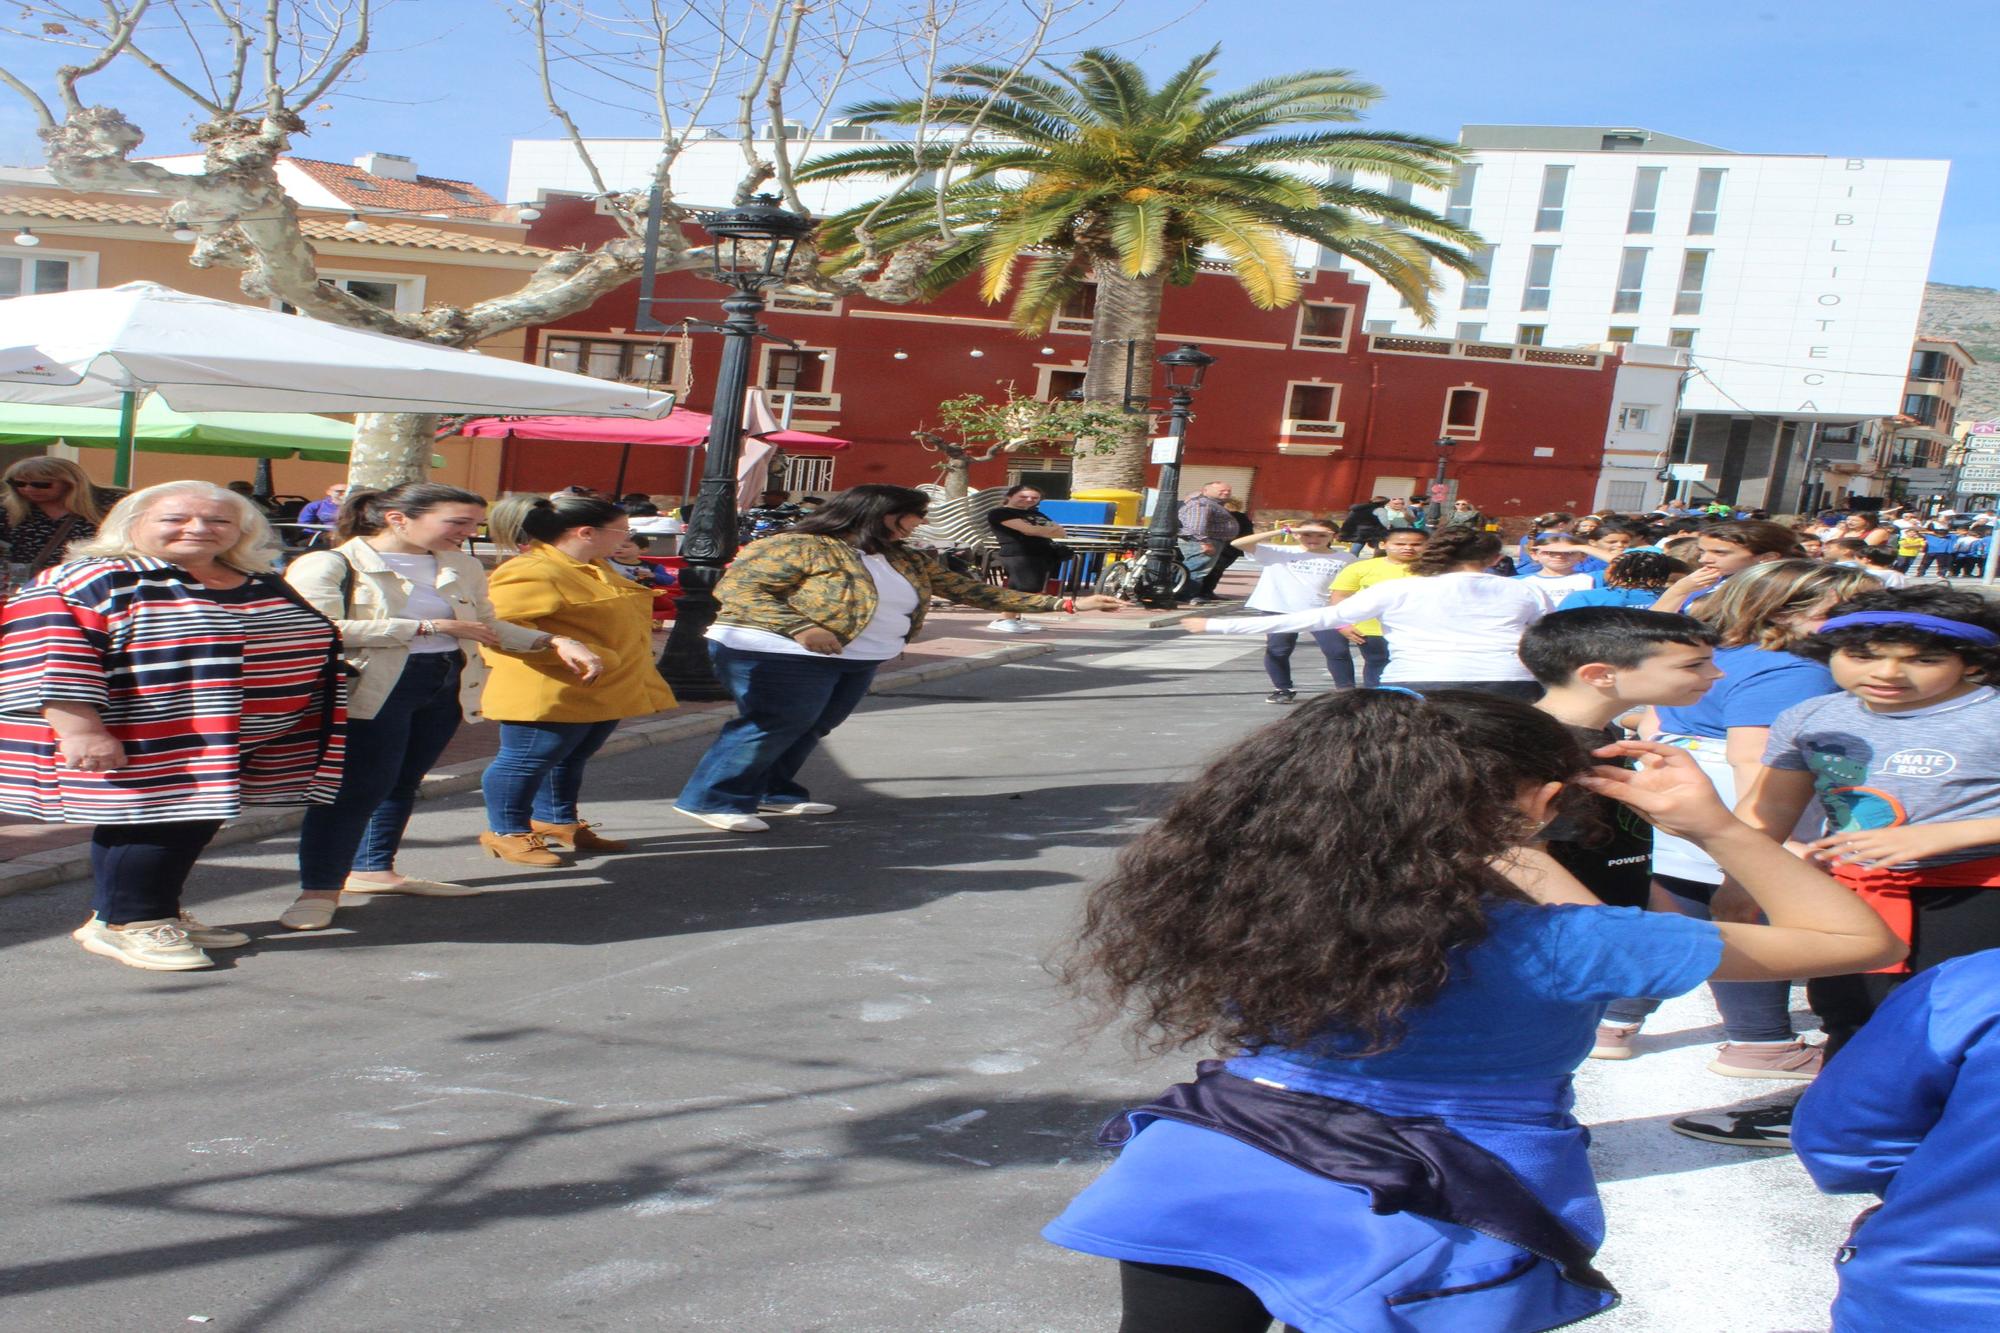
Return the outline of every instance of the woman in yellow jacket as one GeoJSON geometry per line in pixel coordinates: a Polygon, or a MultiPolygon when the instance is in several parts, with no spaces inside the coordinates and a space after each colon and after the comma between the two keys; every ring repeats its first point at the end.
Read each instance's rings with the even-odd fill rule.
{"type": "Polygon", "coordinates": [[[481,780],[490,826],[479,842],[494,857],[524,865],[560,866],[556,851],[623,851],[626,845],[597,835],[576,810],[585,766],[624,718],[648,715],[676,705],[652,658],[651,592],[613,572],[603,561],[629,537],[629,521],[622,508],[599,499],[568,497],[536,502],[521,519],[521,530],[535,545],[494,571],[488,587],[496,618],[586,644],[604,663],[600,675],[584,683],[547,655],[522,658],[486,651],[491,672],[482,704],[484,716],[500,722],[500,749],[481,780]]]}

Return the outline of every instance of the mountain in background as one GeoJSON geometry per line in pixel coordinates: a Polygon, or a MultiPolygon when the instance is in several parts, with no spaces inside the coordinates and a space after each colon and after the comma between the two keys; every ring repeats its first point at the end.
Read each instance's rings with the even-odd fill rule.
{"type": "Polygon", "coordinates": [[[1932,283],[1927,285],[1919,326],[1921,335],[1955,339],[1981,363],[1968,374],[1957,419],[1960,423],[2000,419],[2000,289],[1932,283]]]}

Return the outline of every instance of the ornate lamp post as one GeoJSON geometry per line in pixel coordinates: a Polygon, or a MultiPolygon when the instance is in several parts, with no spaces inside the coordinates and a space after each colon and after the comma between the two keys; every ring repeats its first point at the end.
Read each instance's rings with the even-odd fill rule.
{"type": "MultiPolygon", "coordinates": [[[[783,283],[799,242],[812,233],[816,221],[785,209],[777,196],[759,195],[743,206],[702,215],[697,219],[712,239],[710,277],[734,289],[722,302],[726,318],[721,324],[689,326],[722,333],[724,341],[715,383],[704,470],[680,551],[688,563],[679,576],[683,592],[676,605],[676,617],[659,667],[680,698],[695,700],[725,699],[728,693],[713,679],[704,636],[716,616],[715,587],[737,549],[736,487],[745,400],[749,385],[751,348],[756,338],[767,333],[757,320],[765,307],[764,290],[783,283]]],[[[657,239],[657,212],[648,228],[648,269],[657,239]]],[[[647,327],[649,297],[642,295],[640,327],[647,327]]]]}
{"type": "Polygon", "coordinates": [[[1435,521],[1433,527],[1440,525],[1448,492],[1444,488],[1449,457],[1459,442],[1455,437],[1441,436],[1432,442],[1437,452],[1437,460],[1433,479],[1428,497],[1429,503],[1427,507],[1435,521]]]}
{"type": "Polygon", "coordinates": [[[1201,388],[1206,371],[1217,360],[1189,342],[1157,358],[1165,369],[1170,419],[1169,436],[1171,443],[1162,459],[1156,498],[1146,537],[1146,552],[1134,594],[1142,605],[1171,609],[1178,605],[1174,592],[1175,553],[1178,545],[1178,490],[1184,441],[1191,416],[1192,394],[1201,388]]]}

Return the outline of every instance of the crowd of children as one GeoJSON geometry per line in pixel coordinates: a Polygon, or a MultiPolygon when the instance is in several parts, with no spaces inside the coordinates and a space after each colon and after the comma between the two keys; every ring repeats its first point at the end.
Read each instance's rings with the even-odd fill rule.
{"type": "MultiPolygon", "coordinates": [[[[1715,1143],[1795,1150],[1822,1189],[1878,1196],[1839,1256],[1838,1333],[2000,1325],[2000,1241],[1990,1222],[2000,1089],[2000,705],[2000,605],[1942,585],[1895,586],[1837,558],[1842,537],[1732,519],[1688,534],[1632,531],[1635,547],[1692,535],[1696,568],[1675,580],[1667,551],[1592,549],[1611,569],[1642,559],[1651,597],[1568,596],[1522,632],[1517,653],[1542,692],[1532,706],[1489,691],[1395,687],[1327,692],[1229,751],[1132,846],[1093,894],[1067,976],[1161,1050],[1218,1045],[1228,1058],[1107,1124],[1100,1140],[1121,1154],[1043,1233],[1057,1244],[1119,1261],[1127,1333],[1232,1333],[1284,1325],[1299,1332],[1560,1328],[1614,1304],[1613,1280],[1591,1266],[1605,1227],[1571,1105],[1570,1074],[1586,1059],[1643,1056],[1639,1024],[1658,999],[1713,984],[1729,1035],[1712,1070],[1808,1088],[1804,1097],[1672,1127],[1715,1143]],[[1789,990],[1802,980],[1826,1038],[1811,1044],[1791,1032],[1789,990]]],[[[1573,543],[1573,534],[1524,546],[1530,558],[1573,543]]],[[[1310,614],[1272,622],[1290,635],[1312,627],[1310,614]]]]}

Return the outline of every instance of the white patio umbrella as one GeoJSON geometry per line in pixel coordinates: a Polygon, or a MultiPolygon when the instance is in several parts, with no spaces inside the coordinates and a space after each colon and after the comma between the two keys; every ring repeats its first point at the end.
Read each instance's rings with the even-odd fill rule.
{"type": "MultiPolygon", "coordinates": [[[[672,409],[673,395],[532,365],[360,330],[137,282],[117,287],[0,299],[0,400],[54,405],[119,407],[128,423],[141,397],[153,392],[181,412],[312,411],[586,415],[655,418],[672,409]]],[[[130,430],[120,445],[117,484],[129,481],[130,430]]]]}

